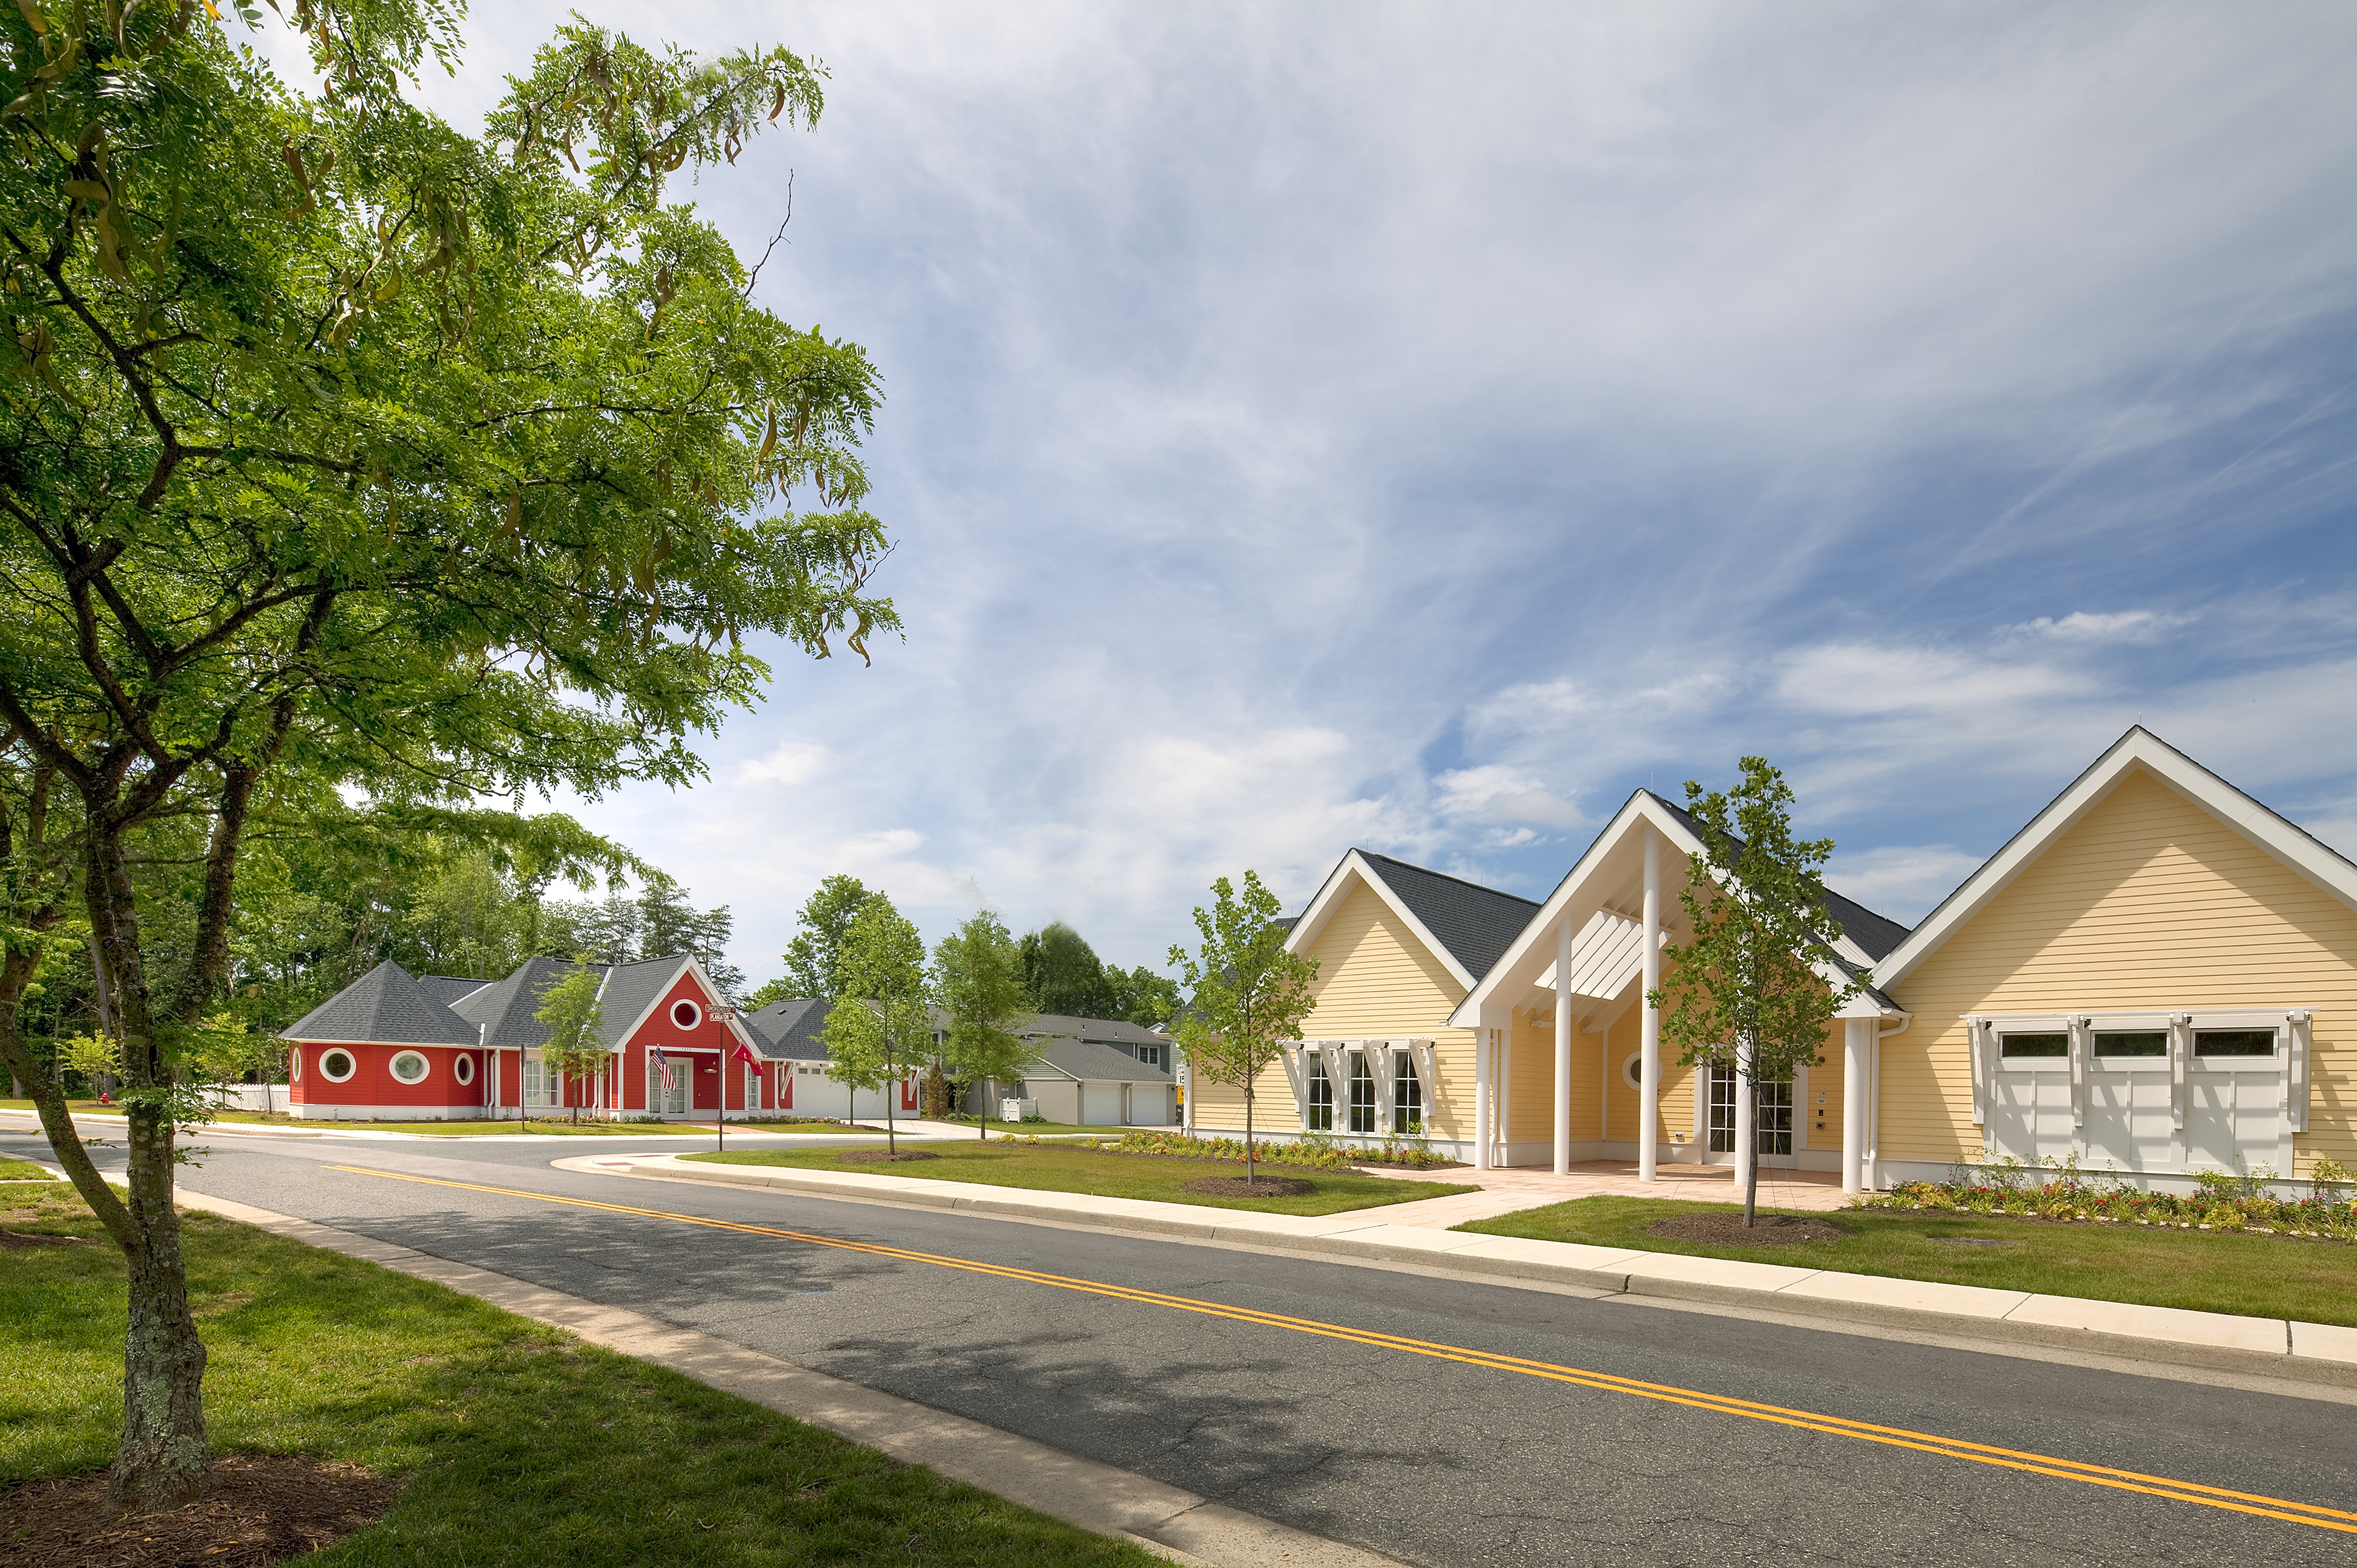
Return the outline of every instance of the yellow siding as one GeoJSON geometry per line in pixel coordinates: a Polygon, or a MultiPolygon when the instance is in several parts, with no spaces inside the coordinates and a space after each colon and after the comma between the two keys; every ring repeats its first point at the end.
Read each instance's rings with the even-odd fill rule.
{"type": "MultiPolygon", "coordinates": [[[[1441,1026],[1466,993],[1438,958],[1429,953],[1379,896],[1361,883],[1345,894],[1304,953],[1320,964],[1314,990],[1318,1005],[1303,1026],[1304,1038],[1430,1038],[1435,1042],[1439,1084],[1437,1104],[1427,1109],[1427,1133],[1437,1138],[1471,1138],[1475,1049],[1472,1031],[1441,1026]]],[[[1280,1063],[1270,1068],[1255,1081],[1254,1127],[1283,1133],[1297,1132],[1300,1125],[1288,1079],[1280,1063]]],[[[1196,1124],[1206,1129],[1243,1126],[1244,1098],[1240,1089],[1198,1084],[1196,1124]]]]}
{"type": "MultiPolygon", "coordinates": [[[[1630,1083],[1626,1072],[1628,1059],[1641,1050],[1643,1013],[1641,1001],[1624,1011],[1609,1028],[1609,1142],[1636,1144],[1641,1122],[1641,1094],[1630,1083]]],[[[1660,1057],[1662,1085],[1658,1099],[1656,1133],[1664,1145],[1692,1139],[1695,1126],[1693,1069],[1677,1065],[1678,1049],[1663,1043],[1660,1057]]],[[[1595,1137],[1593,1130],[1583,1130],[1583,1123],[1575,1118],[1575,1137],[1595,1137]]],[[[1598,1048],[1595,1036],[1586,1038],[1585,1047],[1592,1057],[1598,1048]]],[[[1593,1129],[1593,1108],[1585,1128],[1593,1129]]],[[[1664,1146],[1661,1158],[1670,1157],[1664,1146]]]]}
{"type": "Polygon", "coordinates": [[[2300,1169],[2322,1155],[2357,1164],[2357,913],[2157,778],[2135,770],[1906,979],[1895,999],[1916,1016],[1909,1031],[1883,1042],[1880,1155],[1887,1159],[1943,1161],[1977,1151],[1964,1017],[1975,1013],[2239,1006],[2312,1006],[2310,1132],[2294,1140],[2300,1169]]]}

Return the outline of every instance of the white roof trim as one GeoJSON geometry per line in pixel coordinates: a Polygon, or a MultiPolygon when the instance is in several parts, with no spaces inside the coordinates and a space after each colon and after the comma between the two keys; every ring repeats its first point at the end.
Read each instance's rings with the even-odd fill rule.
{"type": "MultiPolygon", "coordinates": [[[[1609,854],[1631,831],[1647,824],[1663,834],[1666,847],[1686,855],[1701,852],[1701,843],[1645,789],[1631,796],[1541,906],[1520,934],[1448,1019],[1449,1027],[1479,1027],[1481,1004],[1494,1003],[1504,976],[1523,960],[1536,942],[1547,937],[1561,912],[1609,854]]],[[[1664,864],[1663,897],[1672,897],[1670,865],[1664,864]]],[[[1636,945],[1641,951],[1641,934],[1636,945]]]]}
{"type": "Polygon", "coordinates": [[[1440,943],[1355,847],[1339,862],[1288,934],[1286,949],[1297,954],[1318,933],[1348,891],[1352,877],[1370,887],[1437,960],[1468,990],[1473,989],[1477,979],[1440,943]]]}
{"type": "Polygon", "coordinates": [[[2351,907],[2357,908],[2357,865],[2139,725],[2131,728],[1926,918],[1877,968],[1877,986],[1887,993],[1961,927],[1987,906],[2023,870],[2137,768],[2147,770],[2351,907]]]}
{"type": "MultiPolygon", "coordinates": [[[[609,1047],[609,1054],[621,1054],[638,1030],[650,1019],[674,986],[682,972],[692,972],[707,997],[704,1010],[708,1017],[711,1006],[726,1004],[719,991],[694,955],[683,956],[680,969],[673,970],[655,992],[652,999],[629,1026],[612,1037],[615,1043],[609,1047]]],[[[732,1017],[725,1021],[733,1035],[758,1056],[762,1054],[761,1044],[747,1030],[739,1018],[732,1017]]],[[[673,1051],[713,1050],[718,1047],[674,1047],[673,1051]]],[[[609,981],[614,969],[620,966],[608,966],[607,977],[609,981]]],[[[601,981],[601,994],[606,982],[601,981]]],[[[810,1059],[806,1058],[771,1058],[776,1059],[810,1059]]]]}

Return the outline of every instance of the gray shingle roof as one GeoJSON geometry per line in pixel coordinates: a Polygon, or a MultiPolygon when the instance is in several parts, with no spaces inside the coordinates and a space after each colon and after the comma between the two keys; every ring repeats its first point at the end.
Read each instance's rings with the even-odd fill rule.
{"type": "MultiPolygon", "coordinates": [[[[1826,909],[1842,927],[1843,933],[1876,961],[1896,950],[1910,933],[1910,928],[1870,910],[1828,887],[1825,891],[1826,909]]],[[[1648,789],[1646,793],[1699,839],[1704,836],[1701,823],[1684,809],[1648,789]]]]}
{"type": "Polygon", "coordinates": [[[455,1006],[457,1003],[492,982],[481,979],[420,973],[414,978],[425,993],[446,1006],[455,1006]]]}
{"type": "Polygon", "coordinates": [[[1111,1042],[1131,1045],[1168,1045],[1171,1037],[1129,1021],[1089,1018],[1064,1015],[1039,1015],[1033,1023],[1016,1032],[1022,1035],[1039,1034],[1090,1041],[1111,1042]]]}
{"type": "MultiPolygon", "coordinates": [[[[550,1029],[534,1015],[544,1005],[544,993],[552,984],[582,966],[569,961],[535,956],[505,979],[489,983],[460,1000],[451,1010],[470,1022],[488,1026],[486,1043],[495,1049],[538,1048],[545,1045],[550,1029]]],[[[683,954],[615,966],[590,965],[606,975],[600,999],[602,1037],[610,1049],[671,985],[690,960],[683,954]]]]}
{"type": "Polygon", "coordinates": [[[1094,1041],[1049,1036],[1033,1043],[1040,1059],[1065,1077],[1092,1081],[1127,1081],[1167,1085],[1174,1080],[1168,1070],[1146,1065],[1124,1051],[1094,1041]]]}
{"type": "Polygon", "coordinates": [[[1478,983],[1527,926],[1540,907],[1539,903],[1361,849],[1356,852],[1478,983]]]}
{"type": "Polygon", "coordinates": [[[739,1016],[756,1038],[757,1053],[770,1059],[830,1060],[829,1051],[820,1034],[831,1007],[823,999],[786,998],[739,1016]]]}
{"type": "Polygon", "coordinates": [[[437,1000],[399,964],[388,960],[279,1034],[291,1040],[473,1047],[479,1041],[476,1026],[437,1000]]]}

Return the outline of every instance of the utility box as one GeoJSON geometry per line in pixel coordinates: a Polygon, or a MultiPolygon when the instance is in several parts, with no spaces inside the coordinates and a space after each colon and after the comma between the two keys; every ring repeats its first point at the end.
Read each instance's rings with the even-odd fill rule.
{"type": "Polygon", "coordinates": [[[1013,1122],[1039,1117],[1039,1101],[1035,1099],[1022,1099],[1007,1098],[1001,1101],[1001,1117],[1003,1121],[1013,1122]]]}

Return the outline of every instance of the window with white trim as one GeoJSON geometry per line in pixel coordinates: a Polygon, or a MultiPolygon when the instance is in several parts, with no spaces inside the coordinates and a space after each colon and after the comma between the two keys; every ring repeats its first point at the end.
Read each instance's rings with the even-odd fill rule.
{"type": "Polygon", "coordinates": [[[1308,1075],[1308,1102],[1306,1114],[1307,1130],[1331,1133],[1334,1129],[1334,1099],[1332,1080],[1315,1056],[1306,1058],[1308,1075]]]}
{"type": "Polygon", "coordinates": [[[2001,1032],[2000,1058],[2006,1059],[2047,1058],[2067,1058],[2070,1054],[2068,1032],[2001,1032]]]}
{"type": "Polygon", "coordinates": [[[1405,1050],[1395,1050],[1394,1056],[1394,1066],[1393,1132],[1399,1134],[1420,1134],[1423,1130],[1424,1112],[1421,1083],[1415,1072],[1409,1052],[1405,1050]]]}
{"type": "Polygon", "coordinates": [[[462,1086],[469,1085],[473,1082],[475,1070],[473,1058],[471,1055],[462,1053],[454,1059],[453,1073],[457,1082],[462,1086]]]}
{"type": "Polygon", "coordinates": [[[422,1082],[429,1076],[431,1066],[429,1059],[420,1052],[413,1050],[404,1050],[394,1053],[388,1066],[393,1077],[404,1085],[414,1086],[422,1082]]]}
{"type": "Polygon", "coordinates": [[[697,1003],[686,998],[681,998],[673,1003],[670,1010],[671,1020],[675,1026],[683,1030],[692,1030],[699,1026],[703,1021],[703,1014],[697,1003]]]}
{"type": "Polygon", "coordinates": [[[357,1069],[356,1058],[350,1051],[338,1047],[325,1051],[320,1057],[318,1065],[321,1077],[330,1082],[340,1083],[347,1081],[353,1077],[357,1069]]]}
{"type": "Polygon", "coordinates": [[[1377,1130],[1376,1084],[1364,1052],[1352,1052],[1350,1056],[1350,1131],[1354,1133],[1374,1133],[1377,1130]]]}
{"type": "Polygon", "coordinates": [[[290,1082],[298,1082],[302,1081],[303,1065],[303,1052],[298,1047],[289,1051],[289,1073],[290,1082]]]}

